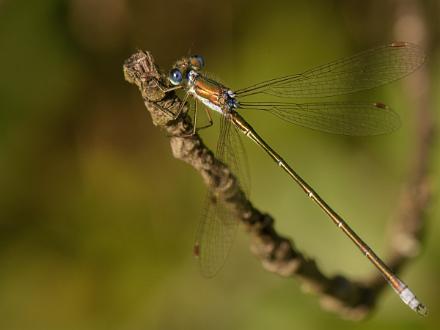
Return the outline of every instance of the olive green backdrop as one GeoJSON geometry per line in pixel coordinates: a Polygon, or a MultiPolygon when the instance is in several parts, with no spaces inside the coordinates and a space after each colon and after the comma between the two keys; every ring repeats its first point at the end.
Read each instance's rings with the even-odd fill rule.
{"type": "MultiPolygon", "coordinates": [[[[430,309],[429,317],[423,319],[405,307],[394,293],[387,289],[371,317],[363,322],[346,321],[320,308],[317,297],[303,292],[298,280],[284,279],[265,271],[249,250],[247,234],[240,228],[231,254],[221,273],[212,280],[203,279],[192,256],[192,245],[205,194],[202,180],[189,166],[172,158],[166,135],[153,126],[137,89],[123,80],[122,62],[138,49],[150,50],[164,71],[178,58],[193,53],[204,55],[209,73],[233,89],[289,73],[294,73],[367,48],[395,40],[394,29],[400,14],[395,9],[396,1],[164,1],[85,0],[55,1],[0,0],[0,330],[160,329],[437,329],[440,318],[440,252],[439,208],[434,198],[428,212],[428,228],[422,254],[405,269],[402,276],[430,309]]],[[[402,129],[391,135],[368,138],[353,138],[329,135],[289,125],[263,113],[243,115],[382,256],[386,253],[388,226],[411,163],[414,134],[414,109],[403,84],[395,83],[379,90],[357,95],[356,99],[382,100],[393,106],[402,117],[402,129]]],[[[340,272],[360,279],[376,271],[356,249],[273,163],[251,143],[245,142],[252,180],[251,201],[277,219],[276,227],[330,274],[340,272]]],[[[437,1],[413,1],[422,7],[428,36],[432,112],[437,120],[440,97],[438,48],[440,11],[437,1]]],[[[439,147],[436,143],[431,161],[431,185],[435,192],[438,186],[439,147]]],[[[211,147],[215,147],[218,125],[201,133],[211,147]]]]}

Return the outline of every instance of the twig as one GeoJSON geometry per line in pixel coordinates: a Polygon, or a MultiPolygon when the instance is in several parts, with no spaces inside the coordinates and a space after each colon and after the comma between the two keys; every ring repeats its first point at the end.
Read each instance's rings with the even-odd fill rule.
{"type": "Polygon", "coordinates": [[[158,71],[150,52],[138,51],[127,60],[124,65],[125,80],[138,86],[154,124],[164,129],[170,137],[171,148],[175,158],[182,160],[195,168],[199,172],[208,188],[216,194],[237,219],[245,225],[252,238],[251,249],[260,260],[264,268],[285,277],[298,277],[309,290],[319,295],[324,306],[337,312],[346,318],[357,319],[363,318],[375,305],[384,280],[378,281],[355,281],[341,275],[327,276],[320,270],[314,260],[308,258],[296,248],[291,240],[278,234],[274,228],[274,220],[269,214],[263,213],[254,207],[242,191],[233,174],[226,165],[217,160],[213,154],[204,144],[198,134],[187,136],[192,130],[191,121],[185,113],[174,120],[172,114],[176,113],[183,102],[173,92],[163,93],[168,86],[167,78],[158,71]]]}

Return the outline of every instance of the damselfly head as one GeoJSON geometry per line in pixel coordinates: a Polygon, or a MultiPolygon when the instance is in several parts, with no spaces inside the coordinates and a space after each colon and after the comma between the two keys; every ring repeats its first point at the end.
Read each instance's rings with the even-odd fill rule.
{"type": "Polygon", "coordinates": [[[203,69],[205,63],[203,57],[199,55],[194,55],[189,57],[183,58],[177,61],[174,66],[171,70],[169,74],[169,79],[172,84],[176,86],[181,84],[184,79],[189,79],[190,72],[196,72],[203,69]]]}

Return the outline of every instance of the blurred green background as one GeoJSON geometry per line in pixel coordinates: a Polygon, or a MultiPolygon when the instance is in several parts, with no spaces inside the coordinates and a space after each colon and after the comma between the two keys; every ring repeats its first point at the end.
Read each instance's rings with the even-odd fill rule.
{"type": "MultiPolygon", "coordinates": [[[[365,321],[353,323],[321,309],[317,297],[302,292],[299,281],[281,278],[265,271],[248,249],[248,237],[241,229],[223,272],[210,281],[202,278],[192,257],[192,245],[205,193],[201,178],[189,166],[172,158],[166,134],[153,126],[137,89],[124,81],[121,64],[137,49],[150,50],[164,71],[177,59],[190,53],[204,54],[209,72],[233,89],[289,73],[294,73],[361,50],[397,39],[421,43],[427,47],[430,91],[413,91],[416,96],[427,92],[434,116],[438,120],[439,94],[439,1],[327,1],[208,1],[188,0],[164,1],[88,0],[55,1],[0,0],[0,330],[98,329],[314,329],[438,329],[440,317],[439,210],[435,199],[428,211],[428,225],[423,253],[406,268],[402,276],[431,310],[428,318],[421,318],[404,306],[390,288],[386,290],[375,312],[365,321]],[[414,10],[423,23],[407,29],[403,4],[414,10]]],[[[387,225],[395,210],[400,190],[411,166],[415,131],[414,101],[402,82],[359,95],[358,99],[383,100],[395,107],[402,117],[402,129],[391,135],[369,138],[350,138],[325,134],[291,126],[265,114],[250,114],[245,117],[353,226],[382,255],[386,255],[387,225]]],[[[252,178],[252,201],[277,219],[276,227],[291,238],[329,274],[341,272],[360,279],[376,271],[354,247],[257,147],[245,141],[252,178]]],[[[439,146],[435,143],[430,165],[433,191],[438,187],[439,146]]],[[[218,126],[201,133],[209,145],[214,148],[218,126]]]]}

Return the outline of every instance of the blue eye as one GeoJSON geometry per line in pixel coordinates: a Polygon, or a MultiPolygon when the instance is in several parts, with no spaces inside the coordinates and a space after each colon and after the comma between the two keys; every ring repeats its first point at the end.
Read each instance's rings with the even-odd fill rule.
{"type": "Polygon", "coordinates": [[[169,78],[170,82],[174,85],[179,85],[182,81],[183,76],[182,75],[181,71],[175,68],[170,71],[169,78]]]}
{"type": "Polygon", "coordinates": [[[191,65],[197,70],[199,70],[203,68],[205,64],[204,59],[201,55],[192,55],[190,61],[191,59],[191,65]]]}

